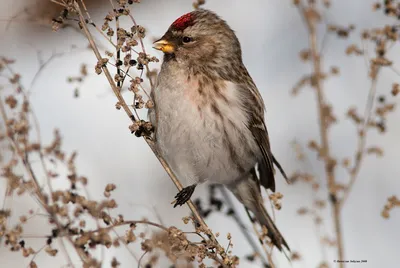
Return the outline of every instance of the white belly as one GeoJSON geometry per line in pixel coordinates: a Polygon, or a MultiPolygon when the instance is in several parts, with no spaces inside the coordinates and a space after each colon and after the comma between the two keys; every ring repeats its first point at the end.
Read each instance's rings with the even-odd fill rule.
{"type": "Polygon", "coordinates": [[[236,158],[243,169],[248,170],[255,166],[256,160],[255,154],[249,155],[249,151],[259,151],[250,132],[243,123],[246,118],[238,111],[221,102],[217,104],[223,115],[227,114],[231,124],[235,124],[236,128],[229,127],[227,120],[223,120],[214,113],[209,105],[202,106],[201,110],[189,100],[184,92],[179,90],[167,91],[161,89],[155,92],[155,99],[157,107],[158,115],[156,130],[157,145],[162,155],[184,185],[188,185],[209,180],[215,183],[228,184],[239,178],[243,171],[237,168],[237,164],[232,159],[232,152],[227,145],[228,141],[233,145],[236,158]]]}

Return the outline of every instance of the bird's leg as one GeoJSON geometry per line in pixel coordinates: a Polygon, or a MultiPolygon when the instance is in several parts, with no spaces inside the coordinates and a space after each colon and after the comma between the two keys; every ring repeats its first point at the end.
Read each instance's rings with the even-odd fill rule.
{"type": "Polygon", "coordinates": [[[181,206],[187,202],[191,197],[197,185],[195,184],[188,186],[184,188],[175,196],[176,202],[174,205],[174,208],[179,205],[181,206]]]}

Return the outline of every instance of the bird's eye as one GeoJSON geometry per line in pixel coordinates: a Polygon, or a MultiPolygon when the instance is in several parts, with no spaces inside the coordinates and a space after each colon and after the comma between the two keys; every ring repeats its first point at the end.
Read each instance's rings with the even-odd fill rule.
{"type": "Polygon", "coordinates": [[[193,41],[194,40],[190,37],[186,36],[184,36],[182,40],[184,44],[185,43],[188,43],[193,41]]]}

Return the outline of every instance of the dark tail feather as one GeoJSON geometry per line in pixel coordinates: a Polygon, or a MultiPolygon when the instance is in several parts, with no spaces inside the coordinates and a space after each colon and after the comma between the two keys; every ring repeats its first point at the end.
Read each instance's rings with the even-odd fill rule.
{"type": "Polygon", "coordinates": [[[273,159],[273,163],[274,163],[281,173],[282,175],[285,179],[287,183],[290,183],[287,176],[282,167],[273,155],[272,154],[273,159]]]}
{"type": "Polygon", "coordinates": [[[272,243],[281,251],[282,251],[284,245],[290,252],[290,249],[287,243],[270,217],[263,204],[259,185],[256,177],[255,172],[252,172],[248,179],[244,179],[228,188],[230,189],[242,204],[249,210],[253,213],[260,224],[265,226],[268,231],[267,235],[271,240],[272,243]]]}
{"type": "Polygon", "coordinates": [[[267,235],[271,240],[274,245],[281,251],[282,251],[282,246],[285,246],[290,252],[290,249],[287,243],[271,218],[263,205],[264,204],[258,204],[257,207],[258,207],[257,211],[252,211],[261,225],[263,225],[267,228],[268,232],[267,235]]]}

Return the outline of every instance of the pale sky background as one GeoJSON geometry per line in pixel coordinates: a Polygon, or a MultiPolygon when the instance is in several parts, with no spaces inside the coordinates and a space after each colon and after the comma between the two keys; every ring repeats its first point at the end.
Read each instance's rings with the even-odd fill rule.
{"type": "MultiPolygon", "coordinates": [[[[115,109],[116,100],[110,90],[105,77],[93,74],[95,59],[90,51],[72,52],[51,62],[43,72],[32,89],[31,102],[41,124],[42,138],[47,144],[52,140],[54,128],[60,128],[63,138],[64,149],[69,152],[75,150],[79,151],[77,162],[79,173],[89,177],[89,190],[93,197],[101,197],[105,185],[111,181],[119,187],[113,195],[119,204],[117,212],[125,215],[125,219],[139,219],[144,216],[157,221],[151,207],[155,208],[165,224],[186,228],[180,219],[188,214],[188,209],[184,207],[174,209],[170,203],[176,193],[176,189],[143,140],[135,138],[128,130],[129,121],[123,112],[115,109]],[[66,76],[78,76],[80,63],[87,63],[91,74],[81,87],[79,99],[73,98],[74,85],[66,83],[66,76]]],[[[297,97],[291,97],[290,90],[302,75],[310,72],[310,66],[299,61],[298,52],[308,45],[307,35],[301,19],[291,0],[208,0],[205,8],[210,9],[222,16],[235,31],[242,45],[244,62],[262,94],[267,107],[267,120],[273,151],[289,175],[301,167],[296,159],[290,142],[296,140],[303,144],[317,137],[318,130],[315,97],[311,89],[306,89],[297,97]]],[[[399,165],[400,115],[398,111],[389,116],[389,132],[382,136],[371,130],[367,144],[381,146],[385,151],[385,158],[378,159],[374,156],[367,157],[360,172],[358,181],[343,211],[343,228],[346,260],[368,260],[366,264],[350,264],[345,267],[396,267],[400,260],[398,251],[400,211],[394,210],[389,221],[379,216],[388,196],[400,194],[399,165]]],[[[332,153],[338,157],[352,156],[356,146],[355,127],[344,117],[348,108],[355,105],[363,111],[370,83],[367,77],[367,69],[363,58],[346,57],[344,53],[348,41],[338,40],[330,36],[326,42],[324,64],[325,68],[334,65],[341,67],[341,76],[326,81],[326,94],[340,122],[331,129],[330,136],[332,153]]],[[[86,43],[81,36],[70,30],[53,33],[47,28],[28,26],[17,20],[5,29],[7,19],[17,12],[25,1],[1,0],[0,5],[0,54],[17,60],[15,67],[23,76],[22,81],[28,87],[38,68],[37,50],[41,50],[45,59],[53,52],[68,51],[72,45],[85,48],[86,43]]],[[[312,193],[310,187],[299,184],[287,185],[279,175],[277,181],[277,191],[284,193],[283,208],[277,214],[277,223],[292,249],[301,253],[303,261],[289,263],[282,254],[275,252],[276,266],[302,268],[316,267],[322,258],[314,227],[310,218],[297,216],[296,212],[299,207],[312,204],[312,193]]],[[[149,37],[160,37],[172,22],[181,15],[192,10],[192,0],[173,0],[167,1],[143,0],[141,4],[133,5],[133,14],[137,22],[147,28],[149,37]]],[[[332,7],[326,15],[327,22],[345,25],[354,24],[360,29],[383,25],[388,22],[380,12],[372,13],[372,0],[340,0],[332,2],[332,7]]],[[[241,257],[251,253],[248,246],[232,220],[227,220],[220,215],[214,215],[206,220],[212,230],[221,233],[223,238],[228,231],[233,234],[233,252],[241,257]]],[[[26,267],[29,261],[9,252],[0,246],[1,267],[26,267]]],[[[392,72],[386,70],[379,80],[378,89],[379,94],[389,95],[392,82],[399,82],[399,77],[392,72]]],[[[137,267],[127,250],[121,249],[116,253],[123,267],[137,267]]],[[[59,259],[55,262],[45,256],[40,256],[36,259],[40,267],[61,267],[65,259],[59,259]]],[[[313,153],[307,153],[314,171],[321,175],[323,168],[313,153]]],[[[332,234],[329,206],[325,211],[324,233],[332,234]]],[[[14,201],[18,211],[26,211],[32,204],[28,200],[14,201]]],[[[92,13],[99,26],[106,13],[105,9],[96,9],[92,13]]],[[[330,267],[334,267],[335,251],[329,250],[326,259],[330,267]]],[[[195,197],[205,195],[207,186],[196,188],[195,197]]],[[[38,233],[45,228],[39,223],[29,231],[38,233]]],[[[259,265],[247,263],[242,257],[241,267],[259,267],[259,265]]],[[[337,172],[341,182],[346,180],[345,172],[337,172]]],[[[352,41],[360,44],[359,34],[354,34],[352,41]]],[[[159,53],[153,51],[148,45],[148,50],[161,57],[159,53]]],[[[115,253],[109,252],[106,257],[110,259],[115,253]]],[[[244,222],[249,222],[242,213],[244,222]]],[[[104,267],[109,267],[109,262],[105,262],[104,267]]],[[[43,241],[36,241],[39,247],[43,241]]],[[[237,209],[243,212],[239,204],[237,209]]]]}

